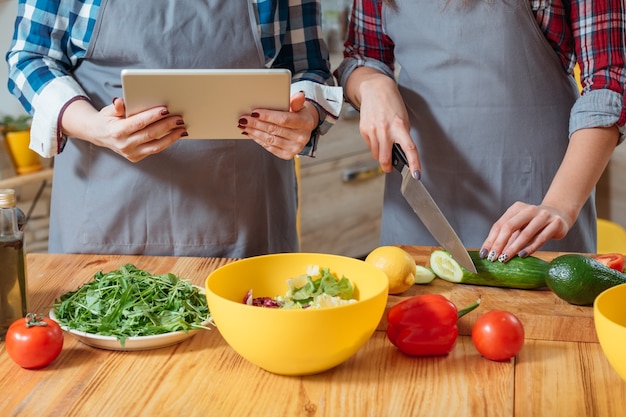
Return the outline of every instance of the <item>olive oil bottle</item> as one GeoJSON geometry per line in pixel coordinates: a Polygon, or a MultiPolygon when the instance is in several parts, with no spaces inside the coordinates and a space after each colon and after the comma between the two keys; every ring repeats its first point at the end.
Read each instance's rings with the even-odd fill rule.
{"type": "Polygon", "coordinates": [[[27,293],[24,255],[23,248],[24,244],[23,235],[19,222],[23,215],[20,209],[16,207],[15,191],[11,189],[0,189],[0,340],[4,340],[8,327],[16,320],[23,317],[27,314],[27,293]]]}

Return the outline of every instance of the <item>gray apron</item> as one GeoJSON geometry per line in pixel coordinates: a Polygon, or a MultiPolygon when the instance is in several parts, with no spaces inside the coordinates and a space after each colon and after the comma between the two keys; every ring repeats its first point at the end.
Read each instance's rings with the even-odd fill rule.
{"type": "MultiPolygon", "coordinates": [[[[408,109],[412,128],[411,134],[420,152],[423,181],[467,248],[479,248],[496,220],[516,201],[540,204],[562,160],[568,144],[568,124],[570,109],[579,94],[574,79],[565,72],[557,56],[541,32],[527,0],[471,0],[399,0],[399,13],[384,6],[384,28],[395,43],[395,56],[401,68],[398,80],[399,87],[408,109]]],[[[383,244],[438,245],[400,194],[401,176],[396,171],[386,178],[381,240],[383,244]]],[[[595,204],[593,194],[583,207],[578,220],[564,239],[545,243],[542,250],[596,252],[595,204]]]]}
{"type": "MultiPolygon", "coordinates": [[[[63,152],[56,157],[52,201],[49,251],[65,253],[100,253],[193,256],[245,257],[274,252],[298,251],[298,239],[296,229],[297,187],[293,161],[285,161],[270,154],[251,140],[181,140],[159,154],[150,156],[137,163],[132,163],[111,151],[77,139],[69,139],[63,152]]],[[[98,109],[110,103],[114,97],[121,97],[120,70],[124,68],[263,68],[264,58],[251,3],[244,0],[152,0],[148,3],[124,0],[102,0],[96,27],[85,58],[74,74],[98,109]]],[[[220,100],[218,96],[206,100],[220,100]]]]}

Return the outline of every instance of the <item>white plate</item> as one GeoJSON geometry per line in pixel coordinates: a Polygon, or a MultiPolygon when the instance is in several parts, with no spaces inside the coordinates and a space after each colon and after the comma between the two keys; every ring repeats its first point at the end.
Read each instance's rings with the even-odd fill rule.
{"type": "MultiPolygon", "coordinates": [[[[167,333],[158,335],[129,337],[125,341],[124,347],[121,343],[115,336],[106,336],[88,333],[71,329],[66,326],[61,326],[61,328],[75,337],[81,342],[93,347],[110,350],[129,351],[147,350],[165,347],[177,344],[193,336],[203,329],[191,330],[189,332],[179,331],[167,333]]],[[[52,320],[57,321],[54,309],[49,311],[49,316],[52,320]]],[[[210,319],[202,323],[202,325],[208,325],[213,323],[210,319]]]]}

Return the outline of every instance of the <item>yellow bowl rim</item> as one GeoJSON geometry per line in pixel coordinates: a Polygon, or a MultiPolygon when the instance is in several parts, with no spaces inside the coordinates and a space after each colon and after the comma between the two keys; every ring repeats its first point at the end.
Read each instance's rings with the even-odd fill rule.
{"type": "MultiPolygon", "coordinates": [[[[383,271],[372,265],[370,265],[359,259],[340,255],[308,252],[295,252],[293,253],[282,253],[262,255],[251,257],[238,259],[221,266],[210,273],[205,280],[205,285],[206,295],[211,294],[226,302],[247,307],[258,308],[255,306],[250,306],[243,303],[243,300],[239,302],[226,298],[216,293],[209,288],[209,280],[217,271],[228,266],[248,261],[248,262],[260,258],[278,257],[295,255],[302,256],[317,256],[321,255],[341,259],[347,259],[363,263],[372,267],[375,272],[383,278],[383,288],[366,298],[359,298],[358,303],[369,301],[377,297],[382,293],[387,293],[388,289],[388,280],[383,271]]],[[[263,309],[267,311],[271,311],[292,312],[288,314],[306,314],[311,309],[263,309]]],[[[343,305],[332,307],[333,309],[340,309],[349,308],[352,304],[343,305]]],[[[354,286],[358,288],[357,284],[353,282],[354,286]]],[[[315,311],[320,309],[312,309],[315,311]]]]}
{"type": "Polygon", "coordinates": [[[604,319],[613,324],[622,328],[626,328],[626,325],[619,323],[605,315],[601,310],[599,305],[603,300],[605,298],[609,297],[611,292],[623,290],[626,291],[626,283],[622,283],[611,287],[601,292],[595,299],[593,304],[594,314],[594,320],[597,315],[601,315],[604,319]]]}

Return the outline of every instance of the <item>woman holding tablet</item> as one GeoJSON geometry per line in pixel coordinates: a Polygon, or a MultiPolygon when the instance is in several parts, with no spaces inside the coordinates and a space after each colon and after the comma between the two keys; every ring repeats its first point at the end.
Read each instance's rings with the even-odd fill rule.
{"type": "Polygon", "coordinates": [[[254,1],[153,0],[148,7],[144,3],[113,0],[19,0],[13,43],[6,57],[9,65],[9,88],[33,116],[31,147],[44,157],[55,157],[50,226],[49,252],[65,253],[107,253],[186,256],[245,257],[268,253],[299,250],[296,225],[297,196],[293,157],[298,154],[313,155],[318,134],[326,131],[339,112],[342,99],[341,89],[333,86],[326,47],[321,39],[319,1],[254,1]],[[232,122],[241,129],[243,140],[186,140],[184,115],[171,114],[163,105],[126,118],[119,73],[125,68],[288,68],[293,76],[289,113],[256,108],[232,122]]]}

